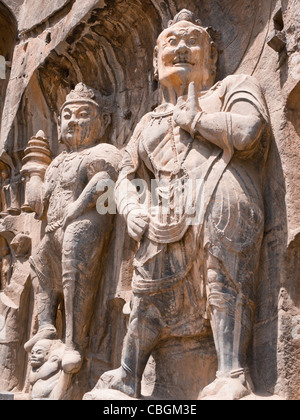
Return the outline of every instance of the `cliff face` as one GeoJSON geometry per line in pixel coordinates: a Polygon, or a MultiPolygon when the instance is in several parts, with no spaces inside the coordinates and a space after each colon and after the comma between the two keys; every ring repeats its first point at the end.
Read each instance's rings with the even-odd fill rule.
{"type": "MultiPolygon", "coordinates": [[[[80,82],[98,90],[108,102],[113,121],[106,135],[109,143],[123,151],[141,118],[160,103],[160,91],[153,74],[153,51],[157,36],[180,9],[187,8],[199,16],[204,27],[211,27],[209,31],[219,50],[218,81],[229,75],[245,73],[256,77],[262,86],[271,118],[272,143],[266,169],[265,201],[266,223],[256,293],[256,317],[249,361],[253,379],[257,391],[299,400],[300,328],[300,120],[300,31],[299,0],[229,0],[225,2],[214,0],[195,1],[169,0],[162,2],[154,0],[51,0],[1,0],[0,5],[0,56],[5,58],[5,78],[0,79],[0,149],[1,171],[7,171],[8,176],[1,179],[2,214],[0,223],[2,270],[1,277],[18,284],[18,292],[8,292],[9,300],[5,299],[2,288],[0,312],[0,390],[26,392],[29,388],[24,342],[37,330],[37,311],[34,296],[37,286],[31,279],[28,261],[30,250],[17,255],[11,242],[19,233],[31,237],[32,249],[36,248],[44,234],[45,223],[37,221],[25,202],[24,181],[20,173],[25,150],[29,140],[42,129],[55,158],[63,149],[58,140],[57,116],[67,94],[80,82]],[[5,208],[4,195],[8,201],[5,208]]],[[[119,366],[127,319],[122,306],[129,301],[134,243],[128,238],[123,221],[117,217],[103,271],[102,287],[99,294],[90,334],[89,360],[70,392],[70,396],[75,399],[92,389],[103,372],[119,366]]],[[[201,379],[196,380],[193,368],[188,374],[190,385],[182,383],[182,390],[189,386],[193,395],[210,381],[215,373],[216,361],[212,340],[208,336],[207,343],[190,341],[183,352],[180,342],[166,344],[156,359],[159,372],[155,381],[172,397],[170,383],[178,380],[178,372],[184,370],[185,360],[191,366],[195,363],[201,379]],[[179,369],[176,373],[167,361],[170,354],[179,362],[179,369]]],[[[146,381],[148,389],[154,380],[151,363],[146,381]]],[[[59,311],[58,322],[64,328],[59,311]]]]}

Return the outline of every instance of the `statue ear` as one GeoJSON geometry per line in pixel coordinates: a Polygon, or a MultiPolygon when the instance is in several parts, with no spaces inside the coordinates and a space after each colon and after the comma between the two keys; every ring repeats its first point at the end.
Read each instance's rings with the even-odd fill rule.
{"type": "Polygon", "coordinates": [[[99,131],[98,136],[99,134],[99,139],[102,140],[106,133],[106,131],[111,123],[112,121],[112,115],[107,112],[105,112],[100,116],[99,121],[99,131]]]}
{"type": "Polygon", "coordinates": [[[218,55],[218,51],[215,43],[213,42],[211,42],[211,58],[210,56],[211,62],[211,74],[215,76],[216,76],[217,70],[218,55]]]}
{"type": "Polygon", "coordinates": [[[158,65],[158,47],[156,46],[154,50],[153,59],[154,74],[154,78],[157,82],[159,80],[158,65]]]}
{"type": "Polygon", "coordinates": [[[102,117],[103,123],[103,131],[105,131],[111,123],[112,119],[110,114],[106,113],[104,113],[102,117]]]}
{"type": "Polygon", "coordinates": [[[58,139],[59,143],[63,143],[62,139],[61,128],[61,117],[59,114],[57,117],[57,125],[58,135],[58,139]]]}

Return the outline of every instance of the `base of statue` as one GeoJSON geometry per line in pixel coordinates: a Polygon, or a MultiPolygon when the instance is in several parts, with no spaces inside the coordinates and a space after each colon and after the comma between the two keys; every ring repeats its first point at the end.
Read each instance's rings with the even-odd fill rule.
{"type": "Polygon", "coordinates": [[[14,395],[13,393],[5,392],[0,392],[0,401],[7,400],[14,400],[14,395]]]}
{"type": "Polygon", "coordinates": [[[119,391],[110,389],[100,389],[98,390],[94,390],[84,395],[83,400],[106,401],[121,401],[125,400],[132,401],[137,401],[140,399],[133,398],[119,391]]]}

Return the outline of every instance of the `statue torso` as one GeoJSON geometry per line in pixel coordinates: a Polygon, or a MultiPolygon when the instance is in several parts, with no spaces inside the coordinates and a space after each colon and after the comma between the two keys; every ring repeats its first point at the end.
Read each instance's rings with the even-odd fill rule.
{"type": "Polygon", "coordinates": [[[85,163],[85,152],[74,152],[72,153],[62,153],[53,163],[48,169],[45,184],[45,193],[49,198],[49,204],[47,216],[49,223],[63,219],[65,207],[76,200],[84,188],[87,183],[87,177],[85,163]]]}
{"type": "Polygon", "coordinates": [[[116,168],[119,157],[119,151],[113,146],[106,144],[100,144],[91,148],[76,152],[68,153],[64,152],[55,159],[49,167],[46,173],[44,185],[44,196],[48,204],[48,209],[47,216],[48,224],[61,221],[65,214],[66,207],[77,200],[82,192],[88,184],[91,178],[98,172],[105,171],[112,177],[116,176],[115,166],[116,168]]]}

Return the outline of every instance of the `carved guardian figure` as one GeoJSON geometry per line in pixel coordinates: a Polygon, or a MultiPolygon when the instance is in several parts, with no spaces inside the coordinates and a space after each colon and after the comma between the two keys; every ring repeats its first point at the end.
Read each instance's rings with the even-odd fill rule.
{"type": "Polygon", "coordinates": [[[205,334],[210,323],[214,338],[219,365],[216,380],[201,392],[200,398],[216,398],[239,399],[251,392],[251,382],[247,366],[247,351],[251,337],[255,308],[255,281],[264,229],[263,179],[265,162],[268,151],[268,134],[269,120],[264,98],[258,82],[252,77],[245,75],[232,75],[214,85],[216,76],[217,50],[207,30],[199,25],[190,11],[182,10],[158,38],[154,54],[154,69],[161,86],[162,96],[160,105],[140,121],[125,152],[116,189],[118,210],[125,218],[130,236],[139,242],[139,249],[135,257],[134,266],[132,306],[122,365],[119,369],[103,375],[97,387],[117,390],[136,398],[140,398],[142,376],[149,357],[162,341],[171,337],[189,337],[205,334]],[[189,181],[196,183],[200,179],[204,184],[200,194],[192,193],[194,208],[201,207],[196,223],[191,223],[185,212],[181,214],[176,211],[174,188],[189,181]],[[148,187],[141,198],[134,183],[136,177],[146,181],[148,187]],[[156,200],[150,192],[154,179],[157,183],[156,200]],[[170,206],[165,214],[163,203],[167,196],[170,206]]]}
{"type": "MultiPolygon", "coordinates": [[[[65,347],[61,362],[62,370],[69,375],[79,371],[83,362],[89,334],[89,329],[101,274],[101,265],[110,235],[114,216],[109,214],[103,215],[98,214],[96,207],[97,200],[102,193],[97,186],[99,182],[108,180],[116,181],[121,154],[114,146],[103,143],[103,137],[111,117],[103,111],[101,100],[95,91],[80,83],[68,96],[61,109],[59,127],[60,137],[67,150],[53,160],[46,172],[40,199],[38,201],[35,193],[27,192],[30,197],[34,195],[31,205],[36,205],[36,211],[41,218],[46,217],[47,223],[45,234],[38,248],[33,250],[31,261],[33,277],[37,277],[39,286],[37,298],[39,329],[36,335],[26,343],[25,348],[29,353],[35,344],[42,340],[50,340],[63,339],[65,347]],[[57,337],[56,318],[58,307],[63,302],[65,318],[65,329],[63,337],[57,337]]],[[[26,166],[30,158],[29,154],[26,159],[26,166]]]]}

